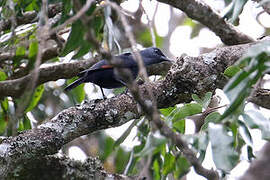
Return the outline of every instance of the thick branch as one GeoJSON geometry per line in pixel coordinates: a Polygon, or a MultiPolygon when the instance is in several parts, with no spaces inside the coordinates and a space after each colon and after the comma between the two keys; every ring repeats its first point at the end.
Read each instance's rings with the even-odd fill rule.
{"type": "MultiPolygon", "coordinates": [[[[71,78],[75,76],[81,71],[86,69],[92,66],[96,61],[95,59],[91,59],[89,60],[77,61],[70,63],[65,63],[54,65],[47,66],[39,68],[39,78],[36,84],[37,85],[39,85],[49,81],[53,81],[64,78],[67,79],[71,78]]],[[[25,89],[27,84],[27,82],[31,81],[31,76],[29,73],[28,75],[18,79],[2,81],[0,83],[0,98],[2,98],[8,96],[12,96],[17,97],[21,95],[25,89]]]]}
{"type": "Polygon", "coordinates": [[[270,89],[257,89],[251,94],[253,95],[249,97],[248,100],[249,101],[257,105],[265,108],[270,109],[270,89]]]}
{"type": "Polygon", "coordinates": [[[29,161],[22,164],[11,171],[8,176],[7,179],[22,179],[31,179],[46,180],[75,179],[87,180],[92,179],[108,179],[127,180],[138,179],[135,177],[133,178],[122,175],[112,174],[107,172],[103,169],[102,164],[98,158],[88,157],[84,162],[73,160],[67,157],[63,156],[62,157],[52,156],[40,156],[33,159],[29,159],[29,161]]]}
{"type": "Polygon", "coordinates": [[[247,43],[255,41],[250,37],[238,31],[234,26],[227,22],[215,12],[211,9],[212,8],[203,2],[204,1],[198,0],[180,0],[182,1],[176,0],[159,0],[157,1],[162,2],[170,5],[181,10],[186,13],[189,17],[200,22],[201,23],[206,26],[216,34],[223,42],[224,43],[228,45],[233,45],[247,43]]]}
{"type": "Polygon", "coordinates": [[[261,151],[260,151],[258,156],[257,159],[252,162],[250,166],[246,172],[240,179],[241,180],[252,180],[257,179],[266,180],[270,179],[270,172],[269,174],[270,164],[269,165],[270,157],[269,155],[270,151],[270,142],[266,143],[261,151]]]}

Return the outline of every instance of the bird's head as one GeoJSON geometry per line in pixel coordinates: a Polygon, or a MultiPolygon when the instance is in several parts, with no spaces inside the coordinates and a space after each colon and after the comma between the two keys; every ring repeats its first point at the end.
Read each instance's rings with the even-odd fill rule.
{"type": "Polygon", "coordinates": [[[155,64],[163,62],[171,62],[171,60],[166,57],[162,52],[161,50],[155,47],[149,47],[151,48],[147,48],[141,51],[140,52],[144,62],[146,66],[149,65],[155,64]]]}
{"type": "Polygon", "coordinates": [[[148,75],[164,75],[167,73],[173,62],[173,61],[169,59],[163,54],[161,50],[155,47],[151,47],[140,51],[140,52],[146,68],[148,75]]]}

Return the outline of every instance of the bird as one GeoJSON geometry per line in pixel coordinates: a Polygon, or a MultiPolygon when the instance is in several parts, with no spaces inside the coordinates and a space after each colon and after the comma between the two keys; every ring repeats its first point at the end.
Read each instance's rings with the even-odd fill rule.
{"type": "MultiPolygon", "coordinates": [[[[118,88],[126,86],[125,81],[114,72],[114,66],[108,63],[105,59],[98,62],[88,69],[81,72],[76,76],[80,77],[75,81],[67,86],[64,90],[69,91],[74,88],[81,84],[90,82],[95,84],[99,86],[101,90],[104,99],[106,99],[105,94],[104,96],[103,88],[111,89],[118,88]]],[[[139,51],[145,66],[146,67],[164,62],[172,62],[164,55],[161,50],[155,47],[150,47],[143,50],[139,51]]],[[[126,53],[115,56],[115,58],[121,60],[121,64],[120,68],[126,68],[130,70],[132,75],[133,80],[136,79],[139,70],[138,65],[132,53],[126,53]]]]}

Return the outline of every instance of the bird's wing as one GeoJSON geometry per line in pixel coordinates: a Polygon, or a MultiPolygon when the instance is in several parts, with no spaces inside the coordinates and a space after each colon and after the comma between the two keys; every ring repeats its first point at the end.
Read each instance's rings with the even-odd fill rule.
{"type": "Polygon", "coordinates": [[[77,76],[79,77],[83,77],[86,73],[88,74],[93,72],[100,71],[104,69],[108,69],[113,68],[113,66],[108,64],[105,60],[102,60],[95,64],[91,67],[90,68],[80,72],[77,76]]]}
{"type": "MultiPolygon", "coordinates": [[[[83,77],[85,74],[86,73],[88,74],[99,71],[106,69],[111,69],[115,66],[108,64],[106,60],[102,60],[95,64],[91,67],[90,68],[80,72],[77,76],[79,77],[83,77]]],[[[128,68],[137,66],[137,63],[135,62],[131,53],[126,53],[122,54],[115,57],[122,59],[120,60],[123,60],[123,67],[127,67],[128,68]]]]}
{"type": "Polygon", "coordinates": [[[123,54],[122,54],[118,56],[117,57],[121,59],[122,61],[123,59],[123,65],[122,67],[128,68],[137,67],[137,64],[133,57],[133,54],[131,53],[125,53],[123,54]]]}

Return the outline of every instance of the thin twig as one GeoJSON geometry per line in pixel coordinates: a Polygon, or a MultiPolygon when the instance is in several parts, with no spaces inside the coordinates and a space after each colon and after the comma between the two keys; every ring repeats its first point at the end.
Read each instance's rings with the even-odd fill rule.
{"type": "Polygon", "coordinates": [[[152,21],[150,18],[143,6],[142,4],[142,0],[140,2],[140,8],[142,8],[143,12],[146,16],[148,23],[147,23],[150,30],[151,37],[152,41],[152,44],[155,48],[156,46],[156,39],[154,31],[154,22],[158,7],[159,3],[160,2],[155,2],[158,4],[156,4],[152,19],[152,21]]]}
{"type": "Polygon", "coordinates": [[[60,30],[64,29],[67,25],[72,23],[77,20],[83,15],[85,14],[88,9],[89,9],[91,5],[94,1],[95,0],[87,0],[86,4],[73,16],[67,20],[62,24],[56,27],[50,31],[50,34],[53,34],[59,31],[60,30]]]}
{"type": "Polygon", "coordinates": [[[31,77],[31,81],[28,81],[27,87],[25,92],[24,94],[23,101],[21,98],[21,103],[17,108],[15,113],[16,117],[16,118],[20,118],[23,114],[25,110],[29,104],[33,93],[35,89],[39,76],[39,67],[41,63],[42,57],[42,52],[45,46],[45,43],[49,36],[48,34],[50,26],[49,23],[48,19],[48,15],[47,10],[48,4],[47,0],[42,0],[42,8],[40,22],[39,22],[41,26],[38,30],[37,33],[37,37],[39,40],[38,50],[35,63],[34,65],[34,69],[31,73],[30,75],[31,77]]]}

